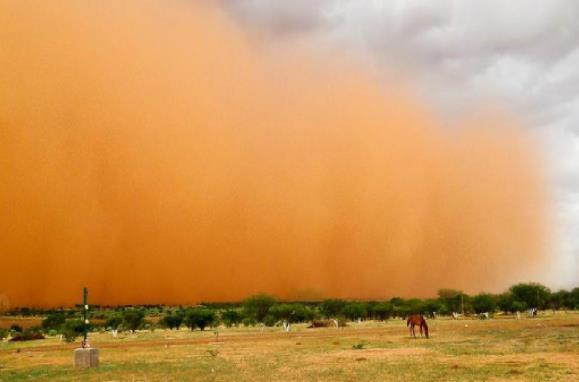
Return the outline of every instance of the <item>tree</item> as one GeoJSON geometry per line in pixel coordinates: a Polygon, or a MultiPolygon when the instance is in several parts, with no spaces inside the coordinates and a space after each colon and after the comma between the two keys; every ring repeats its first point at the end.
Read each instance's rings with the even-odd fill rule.
{"type": "MultiPolygon", "coordinates": [[[[509,313],[513,313],[519,311],[517,308],[521,308],[521,303],[516,301],[513,295],[509,292],[502,294],[498,296],[497,301],[497,305],[502,312],[509,313]]],[[[522,310],[524,310],[524,306],[523,308],[522,310]]]]}
{"type": "Polygon", "coordinates": [[[568,299],[570,294],[571,293],[565,290],[559,290],[559,291],[551,294],[549,298],[548,305],[551,309],[555,310],[559,310],[565,306],[565,303],[568,299]]]}
{"type": "Polygon", "coordinates": [[[373,312],[373,316],[377,319],[382,321],[389,318],[393,315],[394,311],[394,308],[392,304],[388,302],[380,302],[376,304],[372,307],[373,312]]]}
{"type": "Polygon", "coordinates": [[[421,311],[425,314],[430,317],[434,316],[435,312],[437,314],[444,310],[445,306],[441,300],[437,299],[428,299],[422,303],[421,311]]]}
{"type": "Polygon", "coordinates": [[[54,313],[50,314],[43,320],[41,325],[44,330],[52,330],[50,329],[58,330],[65,322],[66,318],[64,314],[59,312],[58,313],[54,313]]]}
{"type": "Polygon", "coordinates": [[[438,290],[439,299],[446,307],[450,312],[462,312],[462,307],[465,295],[462,291],[448,288],[444,288],[438,290]]]}
{"type": "Polygon", "coordinates": [[[162,318],[159,322],[160,325],[171,330],[176,329],[178,330],[182,324],[184,320],[184,318],[182,314],[177,312],[172,314],[168,314],[162,318]]]}
{"type": "Polygon", "coordinates": [[[511,287],[510,291],[515,299],[516,300],[523,302],[527,305],[528,308],[533,308],[542,309],[546,307],[550,296],[550,289],[538,283],[520,283],[511,287]]]}
{"type": "Polygon", "coordinates": [[[497,304],[496,299],[493,295],[486,293],[482,293],[477,295],[472,298],[472,305],[475,312],[479,314],[482,313],[492,313],[495,311],[497,304]]]}
{"type": "Polygon", "coordinates": [[[275,297],[265,294],[257,294],[246,299],[243,304],[244,315],[245,317],[253,319],[258,322],[264,322],[265,317],[268,315],[269,310],[276,302],[275,297]]]}
{"type": "Polygon", "coordinates": [[[362,303],[357,303],[353,302],[345,305],[343,309],[343,314],[346,318],[351,320],[364,319],[367,317],[367,309],[366,304],[362,303]]]}
{"type": "Polygon", "coordinates": [[[226,327],[238,326],[242,321],[243,317],[242,315],[239,311],[231,309],[227,309],[221,313],[221,319],[223,323],[226,327]]]}
{"type": "Polygon", "coordinates": [[[292,323],[308,321],[314,318],[314,313],[304,305],[299,303],[295,303],[293,304],[277,304],[271,307],[269,313],[276,322],[281,321],[286,321],[292,323]]]}
{"type": "Polygon", "coordinates": [[[423,313],[424,309],[424,303],[419,299],[410,299],[406,300],[399,298],[391,299],[391,303],[393,303],[394,309],[394,315],[401,317],[406,317],[411,314],[418,314],[423,313]]]}
{"type": "Polygon", "coordinates": [[[215,313],[213,310],[206,308],[193,308],[186,311],[184,319],[185,324],[192,330],[198,328],[203,331],[207,326],[211,326],[217,321],[215,313]]]}
{"type": "Polygon", "coordinates": [[[134,333],[138,329],[142,327],[144,323],[144,313],[142,310],[133,309],[129,310],[125,310],[122,314],[123,327],[130,331],[134,333]]]}
{"type": "Polygon", "coordinates": [[[327,299],[322,302],[319,307],[321,313],[324,317],[329,318],[334,318],[342,315],[342,311],[346,305],[346,301],[339,299],[327,299]]]}
{"type": "Polygon", "coordinates": [[[118,330],[121,325],[123,322],[123,317],[117,314],[113,314],[107,318],[105,322],[105,326],[106,328],[110,328],[112,330],[118,330]]]}
{"type": "Polygon", "coordinates": [[[570,292],[565,301],[565,307],[569,308],[570,309],[579,309],[579,287],[575,288],[570,292]]]}

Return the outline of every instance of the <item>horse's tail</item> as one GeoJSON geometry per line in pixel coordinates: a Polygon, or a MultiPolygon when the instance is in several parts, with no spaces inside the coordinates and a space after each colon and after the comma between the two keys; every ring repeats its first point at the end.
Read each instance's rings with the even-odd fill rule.
{"type": "Polygon", "coordinates": [[[409,327],[411,322],[411,318],[410,315],[407,319],[407,327],[409,327]]]}
{"type": "Polygon", "coordinates": [[[428,338],[429,338],[429,331],[428,326],[425,319],[423,319],[422,322],[424,329],[425,333],[425,337],[428,338]]]}

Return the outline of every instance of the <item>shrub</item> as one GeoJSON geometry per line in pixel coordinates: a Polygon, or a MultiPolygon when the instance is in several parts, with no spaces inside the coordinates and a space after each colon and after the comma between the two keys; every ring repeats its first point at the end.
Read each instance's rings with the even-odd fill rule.
{"type": "Polygon", "coordinates": [[[569,294],[565,302],[565,306],[570,309],[579,309],[579,286],[578,288],[574,288],[569,294]]]}
{"type": "Polygon", "coordinates": [[[85,325],[83,321],[76,319],[72,319],[70,320],[66,320],[64,324],[61,327],[61,333],[65,341],[69,343],[74,342],[76,338],[82,335],[85,327],[85,325]]]}
{"type": "Polygon", "coordinates": [[[342,310],[343,315],[348,319],[352,320],[361,319],[365,319],[367,316],[367,309],[366,304],[362,303],[348,303],[342,310]]]}
{"type": "Polygon", "coordinates": [[[320,312],[323,316],[327,318],[333,318],[337,317],[341,315],[343,310],[346,305],[346,301],[339,299],[327,299],[322,302],[319,307],[320,312]]]}
{"type": "Polygon", "coordinates": [[[245,327],[254,326],[255,326],[257,322],[252,318],[247,317],[243,319],[242,322],[245,327]]]}
{"type": "Polygon", "coordinates": [[[511,293],[504,293],[500,294],[497,298],[497,305],[500,310],[506,313],[511,313],[515,312],[515,311],[512,306],[514,301],[515,301],[511,293]]]}
{"type": "Polygon", "coordinates": [[[442,304],[444,304],[448,311],[453,312],[461,312],[462,307],[462,303],[461,299],[464,295],[462,291],[458,290],[450,289],[439,289],[438,292],[439,299],[442,304]]]}
{"type": "Polygon", "coordinates": [[[292,304],[277,304],[272,307],[269,312],[271,316],[277,320],[275,321],[286,321],[292,323],[309,321],[315,318],[315,312],[310,309],[303,304],[299,303],[294,303],[292,304]]]}
{"type": "Polygon", "coordinates": [[[549,296],[548,306],[552,309],[554,310],[558,310],[564,307],[565,307],[565,303],[568,299],[570,294],[568,291],[564,290],[560,290],[560,291],[553,293],[549,296]]]}
{"type": "Polygon", "coordinates": [[[422,303],[421,311],[425,314],[430,317],[433,317],[436,312],[436,314],[440,313],[446,309],[445,305],[438,299],[428,299],[422,303]]]}
{"type": "Polygon", "coordinates": [[[226,310],[221,313],[221,319],[226,327],[230,327],[239,325],[239,323],[241,323],[243,317],[242,317],[241,313],[236,310],[230,309],[226,310]]]}
{"type": "Polygon", "coordinates": [[[23,328],[19,325],[15,324],[12,324],[10,327],[10,331],[13,333],[21,333],[23,332],[23,328]]]}
{"type": "Polygon", "coordinates": [[[183,322],[183,315],[179,313],[172,313],[174,314],[169,314],[162,318],[159,322],[159,323],[162,327],[167,328],[171,330],[175,329],[179,329],[183,322]]]}
{"type": "Polygon", "coordinates": [[[394,298],[390,301],[393,305],[393,312],[395,316],[402,317],[406,317],[411,314],[416,314],[423,313],[423,302],[419,299],[410,299],[406,300],[399,298],[394,298]]]}
{"type": "Polygon", "coordinates": [[[8,337],[9,333],[9,331],[8,330],[4,328],[0,328],[0,341],[8,337]]]}
{"type": "Polygon", "coordinates": [[[118,330],[121,325],[123,322],[123,317],[117,314],[113,314],[107,318],[105,322],[105,326],[106,328],[110,328],[112,330],[118,330]]]}
{"type": "Polygon", "coordinates": [[[259,294],[250,297],[244,301],[243,306],[244,316],[251,318],[258,322],[264,322],[265,317],[268,315],[269,310],[276,302],[275,298],[269,295],[265,294],[259,294]]]}
{"type": "Polygon", "coordinates": [[[44,330],[58,330],[64,323],[66,319],[64,314],[59,312],[60,313],[54,313],[50,314],[43,320],[41,325],[44,330]]]}
{"type": "Polygon", "coordinates": [[[214,311],[210,309],[206,308],[194,308],[186,311],[184,319],[185,324],[192,330],[198,328],[203,331],[207,326],[211,326],[216,323],[216,316],[214,311]]]}
{"type": "Polygon", "coordinates": [[[374,318],[375,318],[382,321],[389,318],[393,315],[394,310],[393,305],[388,302],[382,302],[374,305],[372,311],[373,309],[373,314],[374,318]]]}
{"type": "Polygon", "coordinates": [[[18,332],[14,334],[12,338],[10,340],[11,342],[24,341],[38,340],[46,338],[42,335],[40,328],[35,327],[33,328],[29,328],[26,330],[22,332],[18,332]]]}
{"type": "Polygon", "coordinates": [[[272,314],[268,314],[264,319],[263,322],[266,326],[271,327],[275,326],[275,325],[278,321],[272,314]]]}
{"type": "Polygon", "coordinates": [[[122,317],[122,321],[123,327],[130,331],[134,333],[138,329],[142,327],[144,323],[144,313],[142,310],[130,309],[132,310],[127,310],[123,312],[122,317]]]}

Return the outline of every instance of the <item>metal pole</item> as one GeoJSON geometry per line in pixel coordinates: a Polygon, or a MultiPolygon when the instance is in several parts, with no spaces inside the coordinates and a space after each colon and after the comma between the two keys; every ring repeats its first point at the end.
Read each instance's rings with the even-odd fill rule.
{"type": "Polygon", "coordinates": [[[86,287],[84,287],[83,290],[83,346],[84,348],[87,344],[88,330],[88,306],[87,302],[88,296],[88,291],[86,287]]]}

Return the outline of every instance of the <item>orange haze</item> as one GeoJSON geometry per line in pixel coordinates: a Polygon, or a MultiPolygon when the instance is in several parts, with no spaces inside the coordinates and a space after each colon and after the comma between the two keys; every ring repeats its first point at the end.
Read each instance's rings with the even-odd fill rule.
{"type": "Polygon", "coordinates": [[[474,291],[501,289],[517,279],[531,277],[543,260],[545,248],[545,206],[538,160],[525,133],[507,118],[482,114],[450,130],[399,85],[377,86],[370,75],[334,57],[321,58],[300,47],[266,49],[241,30],[217,7],[205,2],[163,1],[49,1],[0,0],[0,294],[13,305],[53,306],[78,302],[82,285],[89,288],[93,303],[182,303],[241,299],[260,290],[288,299],[329,296],[363,298],[433,294],[437,288],[448,286],[474,291]]]}

